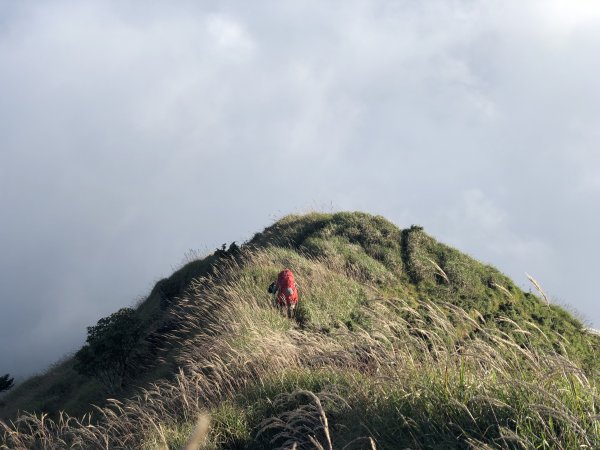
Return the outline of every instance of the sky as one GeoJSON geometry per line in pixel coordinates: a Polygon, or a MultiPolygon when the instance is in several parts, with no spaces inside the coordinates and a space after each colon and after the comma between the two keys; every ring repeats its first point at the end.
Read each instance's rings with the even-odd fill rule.
{"type": "Polygon", "coordinates": [[[0,0],[0,371],[21,377],[39,372],[85,343],[86,327],[124,306],[131,306],[148,294],[154,283],[180,266],[192,250],[204,255],[225,242],[242,242],[286,214],[313,211],[359,210],[382,215],[402,228],[418,223],[432,236],[502,270],[526,290],[531,288],[525,273],[533,274],[553,301],[576,313],[587,325],[600,328],[597,287],[600,219],[600,4],[594,0],[497,0],[194,1],[0,0]]]}

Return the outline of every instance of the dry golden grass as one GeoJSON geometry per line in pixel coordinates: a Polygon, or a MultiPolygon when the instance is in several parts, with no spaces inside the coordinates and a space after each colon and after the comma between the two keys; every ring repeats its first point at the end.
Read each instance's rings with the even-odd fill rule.
{"type": "Polygon", "coordinates": [[[539,282],[532,276],[528,274],[526,274],[526,275],[529,280],[534,286],[538,292],[543,298],[546,302],[547,305],[551,304],[549,299],[542,288],[539,282]]]}
{"type": "Polygon", "coordinates": [[[333,259],[315,259],[278,250],[248,252],[243,262],[231,262],[212,277],[196,280],[186,296],[180,299],[172,314],[181,327],[170,337],[183,345],[178,356],[181,369],[173,381],[156,383],[125,402],[115,401],[80,419],[63,415],[52,421],[42,414],[25,414],[11,423],[0,423],[0,449],[92,449],[175,448],[171,430],[191,424],[177,433],[185,438],[178,446],[187,450],[218,447],[225,437],[209,426],[209,413],[227,402],[234,402],[245,392],[279,377],[283,390],[285,373],[343,373],[354,392],[351,399],[336,393],[334,385],[317,393],[300,389],[280,392],[268,405],[276,414],[264,418],[252,432],[255,440],[267,440],[269,448],[378,449],[378,440],[384,441],[386,430],[371,430],[356,423],[362,434],[342,442],[346,435],[333,429],[327,411],[332,409],[348,415],[361,405],[381,423],[388,423],[384,413],[370,407],[370,396],[377,395],[380,400],[393,395],[397,405],[416,405],[397,412],[413,448],[428,448],[419,435],[429,414],[443,414],[434,405],[445,405],[448,416],[464,418],[462,423],[439,425],[440,436],[457,434],[462,448],[535,448],[565,448],[575,443],[581,448],[598,448],[598,399],[594,383],[564,355],[528,348],[516,342],[514,336],[536,332],[534,324],[529,330],[505,318],[511,334],[487,326],[477,314],[469,313],[453,305],[425,302],[417,309],[404,299],[375,297],[377,290],[366,282],[359,273],[333,259]],[[327,295],[327,287],[341,274],[362,284],[370,297],[361,310],[369,327],[334,327],[327,332],[302,328],[279,315],[263,292],[268,280],[283,264],[297,266],[304,297],[327,295]],[[487,426],[498,431],[494,440],[485,440],[487,426]],[[511,405],[510,394],[521,400],[511,405]],[[535,433],[544,435],[534,443],[535,433]]]}

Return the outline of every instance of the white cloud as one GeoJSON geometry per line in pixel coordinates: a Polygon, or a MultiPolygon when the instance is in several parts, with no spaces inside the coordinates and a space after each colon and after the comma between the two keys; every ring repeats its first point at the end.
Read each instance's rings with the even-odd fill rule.
{"type": "Polygon", "coordinates": [[[251,55],[255,47],[253,40],[238,22],[233,19],[222,14],[210,14],[206,20],[208,33],[214,38],[220,50],[226,52],[227,57],[244,59],[251,55]]]}
{"type": "Polygon", "coordinates": [[[600,19],[600,3],[595,0],[540,0],[538,5],[541,15],[546,24],[554,30],[561,32],[573,32],[579,27],[597,24],[600,19]]]}
{"type": "Polygon", "coordinates": [[[487,258],[491,261],[501,258],[505,261],[514,260],[515,265],[520,265],[528,261],[534,262],[551,261],[554,256],[553,248],[549,244],[534,236],[523,236],[514,230],[510,213],[501,207],[481,190],[474,188],[462,192],[456,202],[441,210],[438,222],[450,240],[461,242],[464,246],[476,242],[480,252],[485,252],[487,258]]]}
{"type": "MultiPolygon", "coordinates": [[[[0,41],[0,210],[7,211],[0,229],[0,282],[4,290],[0,335],[22,320],[18,330],[38,329],[43,342],[78,342],[84,327],[142,294],[191,248],[205,248],[249,237],[277,215],[317,204],[365,210],[398,219],[400,227],[419,222],[438,237],[519,277],[527,270],[545,283],[548,278],[597,322],[592,289],[567,279],[565,273],[581,273],[593,280],[594,255],[600,251],[600,242],[592,231],[600,226],[600,215],[592,208],[598,201],[600,91],[598,50],[600,43],[595,6],[563,2],[481,1],[349,1],[337,4],[316,1],[296,3],[237,2],[4,2],[0,41]],[[68,323],[82,322],[76,333],[43,319],[69,307],[68,323]],[[578,260],[576,269],[561,264],[578,260]]],[[[33,356],[52,353],[41,348],[33,356]]]]}

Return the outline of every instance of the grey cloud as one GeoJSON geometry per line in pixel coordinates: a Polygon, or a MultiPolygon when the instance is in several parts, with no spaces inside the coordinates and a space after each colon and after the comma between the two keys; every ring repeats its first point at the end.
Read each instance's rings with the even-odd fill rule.
{"type": "MultiPolygon", "coordinates": [[[[592,206],[598,202],[599,135],[593,130],[600,112],[597,52],[600,37],[597,14],[589,21],[579,12],[562,21],[544,2],[350,1],[335,5],[322,2],[151,2],[0,2],[0,151],[1,269],[0,370],[22,374],[37,370],[82,343],[87,325],[147,293],[155,280],[168,274],[189,248],[211,249],[225,241],[244,240],[282,214],[323,205],[335,209],[359,209],[387,216],[401,227],[420,222],[434,235],[504,270],[524,284],[524,271],[532,272],[558,300],[572,304],[596,325],[600,324],[591,283],[595,274],[599,217],[592,206]]],[[[569,3],[555,0],[551,8],[569,8],[569,3]]]]}

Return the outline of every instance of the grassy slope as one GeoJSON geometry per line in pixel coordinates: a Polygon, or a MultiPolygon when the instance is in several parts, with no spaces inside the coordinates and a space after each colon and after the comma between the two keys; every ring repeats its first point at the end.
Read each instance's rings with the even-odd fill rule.
{"type": "Polygon", "coordinates": [[[562,352],[561,340],[546,339],[543,335],[558,333],[563,337],[572,356],[591,370],[600,368],[598,341],[584,333],[583,324],[558,305],[547,305],[534,295],[522,291],[507,277],[491,266],[482,264],[457,250],[436,241],[417,226],[401,231],[383,218],[360,213],[339,213],[334,215],[316,214],[305,216],[289,216],[254,237],[250,244],[262,246],[272,243],[292,248],[315,257],[325,257],[340,260],[346,267],[356,271],[379,291],[380,295],[402,297],[416,306],[422,300],[451,303],[468,311],[477,311],[486,323],[502,329],[509,327],[508,322],[497,320],[501,318],[509,319],[524,327],[533,327],[540,330],[537,336],[530,336],[530,345],[562,352]]]}
{"type": "MultiPolygon", "coordinates": [[[[192,279],[209,274],[217,261],[228,254],[220,250],[203,259],[189,262],[168,277],[161,280],[156,284],[146,299],[136,307],[136,311],[139,318],[143,321],[146,332],[146,344],[148,348],[145,370],[131,383],[128,389],[117,393],[111,393],[111,397],[124,398],[134,394],[139,386],[143,386],[163,378],[172,378],[178,369],[170,354],[171,346],[166,337],[171,330],[172,325],[163,312],[174,299],[183,294],[192,279]]],[[[30,378],[8,393],[0,403],[0,418],[10,419],[16,416],[19,411],[40,411],[55,416],[61,411],[77,416],[89,412],[92,405],[104,405],[107,393],[97,381],[78,374],[74,369],[74,357],[68,356],[43,373],[30,378]]]]}
{"type": "MultiPolygon", "coordinates": [[[[191,432],[198,409],[209,408],[213,421],[211,444],[222,448],[283,446],[287,438],[302,443],[310,435],[299,426],[305,424],[327,448],[326,428],[337,447],[364,436],[372,436],[380,448],[447,448],[531,446],[557,448],[594,443],[598,436],[596,396],[598,339],[585,334],[580,323],[559,307],[546,305],[535,296],[522,292],[500,272],[434,240],[417,227],[401,231],[382,218],[356,213],[288,216],[254,237],[244,249],[244,257],[215,272],[214,276],[194,281],[183,298],[168,304],[164,315],[157,306],[157,287],[140,309],[155,332],[157,323],[178,323],[167,367],[186,367],[176,379],[147,389],[142,397],[105,411],[106,419],[93,435],[86,435],[86,448],[100,448],[107,435],[114,447],[164,448],[164,442],[177,449],[191,432]],[[302,297],[297,324],[286,320],[270,308],[264,289],[283,266],[290,266],[297,275],[302,297]],[[319,405],[311,393],[299,389],[316,393],[330,426],[324,427],[319,405]]],[[[81,427],[71,426],[51,435],[47,445],[83,436],[81,427]]],[[[13,442],[37,439],[24,431],[25,424],[40,427],[39,419],[29,418],[9,434],[13,442]]],[[[193,276],[178,276],[180,283],[161,282],[161,290],[179,294],[193,276]]],[[[205,275],[215,261],[198,263],[205,275]]]]}

